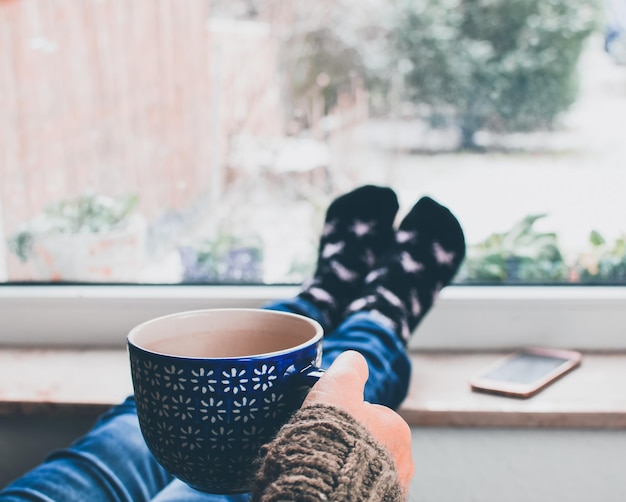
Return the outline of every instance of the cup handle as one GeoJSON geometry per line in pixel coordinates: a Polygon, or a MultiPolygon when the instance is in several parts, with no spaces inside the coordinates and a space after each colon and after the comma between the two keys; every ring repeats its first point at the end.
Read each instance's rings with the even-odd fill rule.
{"type": "Polygon", "coordinates": [[[299,371],[298,375],[303,385],[307,385],[310,387],[312,387],[326,371],[322,368],[318,367],[314,365],[308,365],[299,371]]]}
{"type": "Polygon", "coordinates": [[[314,365],[308,365],[303,368],[293,373],[291,378],[294,378],[295,382],[293,397],[297,402],[296,406],[298,409],[313,386],[325,372],[325,370],[314,365]]]}

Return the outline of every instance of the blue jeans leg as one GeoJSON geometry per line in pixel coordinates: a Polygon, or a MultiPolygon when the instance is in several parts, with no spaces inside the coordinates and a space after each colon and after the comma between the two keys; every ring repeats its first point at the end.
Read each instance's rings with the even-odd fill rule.
{"type": "MultiPolygon", "coordinates": [[[[134,400],[129,398],[123,403],[114,407],[102,416],[88,434],[74,443],[70,448],[53,453],[45,462],[10,485],[0,493],[0,502],[56,502],[111,501],[134,502],[150,501],[159,502],[177,501],[196,502],[244,502],[247,495],[226,496],[205,494],[194,490],[171,476],[158,464],[146,446],[139,428],[134,400]]],[[[303,300],[297,299],[273,303],[265,308],[302,314],[320,321],[326,333],[323,344],[323,366],[327,368],[339,354],[346,350],[357,350],[365,356],[370,372],[365,391],[365,400],[396,408],[406,396],[410,374],[410,362],[404,347],[395,333],[379,323],[368,312],[353,314],[332,332],[324,323],[321,315],[314,306],[303,300]]]]}
{"type": "Polygon", "coordinates": [[[320,322],[326,333],[323,344],[323,367],[328,368],[338,355],[347,350],[356,350],[363,354],[368,363],[370,375],[365,388],[365,399],[370,402],[384,405],[396,409],[407,395],[411,372],[411,364],[405,347],[397,335],[368,312],[355,313],[344,320],[334,331],[328,332],[328,326],[323,325],[323,318],[314,306],[298,297],[290,300],[277,302],[267,305],[268,309],[291,312],[307,316],[320,322]]]}
{"type": "Polygon", "coordinates": [[[152,502],[249,502],[249,494],[229,495],[217,495],[205,493],[195,490],[179,480],[175,479],[152,500],[152,502]]]}
{"type": "Polygon", "coordinates": [[[134,502],[149,501],[173,479],[156,461],[146,446],[139,428],[134,400],[130,396],[125,402],[112,408],[103,415],[89,432],[69,448],[52,453],[45,462],[11,484],[0,493],[0,502],[34,501],[57,502],[100,502],[111,501],[134,502]]]}

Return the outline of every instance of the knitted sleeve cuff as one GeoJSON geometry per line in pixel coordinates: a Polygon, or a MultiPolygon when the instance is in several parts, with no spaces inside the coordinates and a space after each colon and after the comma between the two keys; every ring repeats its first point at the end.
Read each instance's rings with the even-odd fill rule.
{"type": "Polygon", "coordinates": [[[300,409],[279,432],[276,438],[262,449],[256,483],[251,500],[261,502],[285,500],[314,501],[326,500],[353,502],[400,501],[404,499],[392,458],[367,430],[348,414],[336,407],[317,404],[300,409]]]}

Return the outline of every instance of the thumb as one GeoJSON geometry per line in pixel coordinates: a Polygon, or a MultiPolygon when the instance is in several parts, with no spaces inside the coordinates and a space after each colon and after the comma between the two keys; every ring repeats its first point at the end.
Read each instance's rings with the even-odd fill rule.
{"type": "Polygon", "coordinates": [[[369,371],[367,363],[364,357],[358,352],[350,350],[340,354],[312,388],[305,402],[320,402],[320,401],[344,403],[355,400],[360,402],[363,401],[364,387],[369,375],[369,371]]]}

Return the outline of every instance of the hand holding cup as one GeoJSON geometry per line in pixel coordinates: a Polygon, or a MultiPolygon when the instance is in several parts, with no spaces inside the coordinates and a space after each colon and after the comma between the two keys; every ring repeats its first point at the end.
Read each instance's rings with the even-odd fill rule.
{"type": "Polygon", "coordinates": [[[364,401],[363,392],[369,373],[366,360],[361,354],[355,351],[346,351],[339,356],[313,387],[302,405],[323,404],[332,405],[347,412],[365,427],[388,451],[395,462],[399,480],[406,494],[414,471],[411,449],[411,433],[408,424],[393,410],[384,406],[370,403],[364,401]]]}

